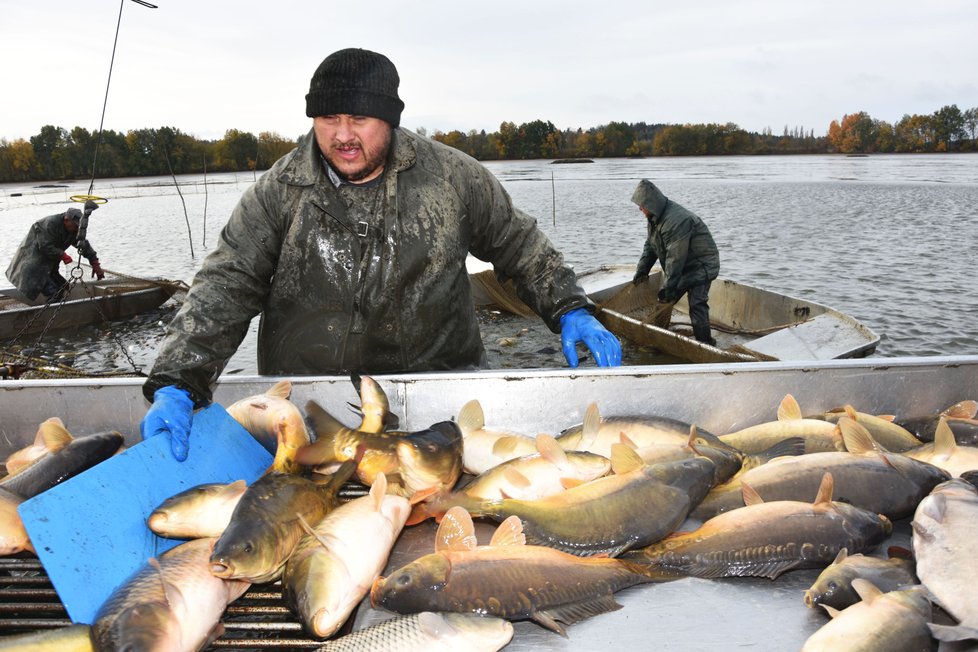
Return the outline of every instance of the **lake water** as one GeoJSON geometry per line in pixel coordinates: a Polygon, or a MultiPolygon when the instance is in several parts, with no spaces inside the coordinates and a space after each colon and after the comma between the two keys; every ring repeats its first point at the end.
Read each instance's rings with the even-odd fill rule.
{"type": "MultiPolygon", "coordinates": [[[[629,197],[640,178],[652,178],[667,196],[699,214],[708,224],[721,252],[721,276],[823,303],[850,314],[882,335],[876,357],[978,354],[978,290],[975,285],[975,244],[978,240],[978,154],[924,155],[721,157],[610,159],[587,164],[553,164],[549,161],[491,162],[486,165],[501,181],[516,205],[532,215],[575,269],[610,263],[637,263],[645,238],[645,220],[629,197]]],[[[179,177],[180,196],[171,178],[96,180],[94,192],[111,200],[93,215],[88,235],[106,269],[135,276],[157,276],[190,282],[242,192],[255,180],[250,173],[179,177]]],[[[171,309],[135,319],[46,339],[36,350],[90,371],[132,369],[121,349],[147,372],[171,309]]],[[[5,268],[32,221],[66,209],[69,195],[87,193],[87,179],[57,187],[0,185],[0,267],[5,268]]],[[[255,373],[255,326],[227,369],[239,373],[255,373]]],[[[551,344],[550,358],[560,362],[558,338],[545,333],[551,344]]],[[[497,361],[492,366],[525,366],[497,361]]]]}

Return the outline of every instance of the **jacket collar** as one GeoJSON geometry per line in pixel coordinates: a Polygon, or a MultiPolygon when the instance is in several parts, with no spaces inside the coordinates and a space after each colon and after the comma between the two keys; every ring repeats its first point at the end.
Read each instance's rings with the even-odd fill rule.
{"type": "MultiPolygon", "coordinates": [[[[289,185],[306,186],[314,185],[326,174],[322,165],[320,152],[313,130],[311,130],[299,140],[298,146],[291,160],[287,163],[279,176],[279,180],[289,185]]],[[[400,128],[394,128],[392,135],[393,156],[387,167],[387,171],[400,172],[413,166],[416,160],[416,147],[412,135],[400,128]]]]}

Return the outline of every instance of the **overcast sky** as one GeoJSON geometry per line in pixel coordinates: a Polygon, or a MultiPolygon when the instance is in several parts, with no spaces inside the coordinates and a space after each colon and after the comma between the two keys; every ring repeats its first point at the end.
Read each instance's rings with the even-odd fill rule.
{"type": "MultiPolygon", "coordinates": [[[[823,136],[832,120],[860,111],[893,124],[905,114],[930,114],[950,103],[964,110],[978,105],[978,9],[973,0],[668,0],[543,1],[389,0],[155,0],[155,10],[124,0],[104,127],[116,131],[171,126],[202,139],[220,138],[228,128],[296,137],[309,130],[303,100],[313,71],[327,54],[344,47],[361,47],[387,54],[399,69],[404,110],[402,125],[411,129],[497,131],[502,121],[550,120],[558,129],[595,127],[613,121],[659,123],[734,123],[751,131],[803,128],[823,136]]],[[[119,0],[0,0],[0,139],[30,138],[45,124],[98,130],[120,6],[119,0]]]]}

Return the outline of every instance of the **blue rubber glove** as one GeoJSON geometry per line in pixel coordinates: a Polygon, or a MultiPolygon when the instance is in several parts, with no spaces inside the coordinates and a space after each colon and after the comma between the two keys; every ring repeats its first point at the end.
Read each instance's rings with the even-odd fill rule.
{"type": "Polygon", "coordinates": [[[154,402],[143,419],[140,426],[141,433],[143,440],[164,433],[168,433],[170,437],[171,449],[175,459],[181,462],[186,460],[189,449],[189,441],[193,411],[193,402],[188,391],[171,385],[160,388],[154,394],[154,402]]]}
{"type": "Polygon", "coordinates": [[[562,349],[569,366],[575,369],[578,365],[578,358],[576,350],[576,343],[582,340],[592,353],[596,362],[599,367],[620,366],[622,358],[621,346],[616,337],[612,334],[594,317],[585,308],[577,308],[567,312],[560,317],[562,349]]]}

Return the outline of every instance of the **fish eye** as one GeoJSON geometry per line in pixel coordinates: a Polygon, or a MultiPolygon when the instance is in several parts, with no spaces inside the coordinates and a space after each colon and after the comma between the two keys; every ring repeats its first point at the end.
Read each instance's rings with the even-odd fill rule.
{"type": "Polygon", "coordinates": [[[395,582],[397,585],[402,587],[410,584],[412,579],[410,573],[402,573],[396,578],[395,582]]]}
{"type": "Polygon", "coordinates": [[[254,545],[250,542],[245,542],[242,547],[242,551],[247,554],[251,554],[254,550],[254,545]]]}

